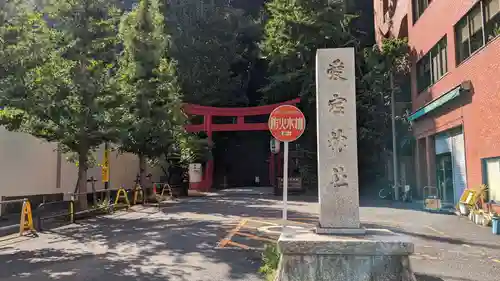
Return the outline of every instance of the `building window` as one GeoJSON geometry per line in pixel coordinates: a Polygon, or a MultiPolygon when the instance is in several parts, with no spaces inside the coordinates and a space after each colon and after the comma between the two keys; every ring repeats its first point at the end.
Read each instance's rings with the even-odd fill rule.
{"type": "Polygon", "coordinates": [[[446,37],[443,37],[430,51],[417,62],[417,88],[419,93],[425,90],[429,87],[435,83],[448,71],[447,62],[447,42],[446,37]]]}
{"type": "Polygon", "coordinates": [[[495,38],[496,36],[500,35],[500,0],[488,0],[484,2],[484,6],[485,30],[486,41],[488,42],[495,38]]]}
{"type": "Polygon", "coordinates": [[[491,158],[489,159],[483,159],[483,178],[487,180],[484,182],[488,188],[488,199],[497,202],[495,203],[500,203],[500,158],[491,158]]]}
{"type": "Polygon", "coordinates": [[[413,20],[414,24],[423,13],[424,11],[429,5],[432,1],[433,0],[412,0],[413,20]]]}
{"type": "Polygon", "coordinates": [[[477,3],[455,26],[456,48],[456,52],[457,64],[459,64],[469,57],[475,52],[498,35],[500,31],[500,0],[484,0],[477,3]]]}

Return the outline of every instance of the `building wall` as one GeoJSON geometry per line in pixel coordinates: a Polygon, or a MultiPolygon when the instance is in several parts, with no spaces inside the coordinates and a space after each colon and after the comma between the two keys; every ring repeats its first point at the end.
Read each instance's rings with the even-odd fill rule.
{"type": "MultiPolygon", "coordinates": [[[[24,133],[10,132],[0,126],[0,197],[8,197],[41,195],[73,192],[77,179],[77,168],[74,163],[66,162],[66,156],[56,153],[56,144],[48,143],[24,133]],[[58,157],[60,157],[60,171],[58,171],[58,157]]],[[[126,154],[120,155],[116,152],[110,152],[110,187],[116,189],[123,185],[125,187],[132,187],[138,171],[138,158],[132,154],[126,154]]],[[[99,167],[95,167],[88,170],[88,177],[93,176],[99,180],[96,184],[96,189],[101,189],[105,186],[101,181],[101,172],[99,167]]],[[[104,153],[104,145],[95,154],[100,164],[104,153]]],[[[159,180],[160,172],[156,169],[150,169],[155,181],[159,180]]]]}
{"type": "Polygon", "coordinates": [[[407,22],[408,18],[407,16],[411,2],[411,0],[374,0],[374,10],[375,32],[375,39],[378,44],[380,44],[383,38],[390,37],[394,37],[407,36],[407,22]]]}
{"type": "MultiPolygon", "coordinates": [[[[500,129],[497,124],[500,119],[500,79],[498,79],[500,71],[500,37],[496,38],[459,65],[457,66],[455,54],[455,41],[454,26],[472,7],[479,0],[461,0],[445,1],[441,0],[432,2],[413,26],[409,24],[409,43],[415,55],[415,62],[424,55],[446,34],[448,47],[447,57],[448,61],[448,72],[436,83],[430,87],[428,91],[417,93],[415,63],[412,69],[412,91],[413,111],[457,86],[465,80],[470,80],[473,88],[471,95],[471,100],[460,106],[454,108],[449,112],[441,115],[424,117],[414,123],[414,133],[418,138],[425,137],[463,124],[465,138],[468,186],[476,186],[482,183],[481,158],[500,156],[500,129]]],[[[413,22],[410,4],[409,22],[413,22]]]]}

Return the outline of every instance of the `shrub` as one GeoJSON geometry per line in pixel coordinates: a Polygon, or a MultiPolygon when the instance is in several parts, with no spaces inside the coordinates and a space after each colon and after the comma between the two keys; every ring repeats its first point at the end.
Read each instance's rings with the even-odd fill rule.
{"type": "Polygon", "coordinates": [[[265,275],[268,281],[272,281],[273,280],[277,270],[280,258],[280,255],[277,248],[277,244],[273,243],[274,244],[266,244],[266,245],[262,254],[262,264],[259,270],[259,272],[265,275]]]}

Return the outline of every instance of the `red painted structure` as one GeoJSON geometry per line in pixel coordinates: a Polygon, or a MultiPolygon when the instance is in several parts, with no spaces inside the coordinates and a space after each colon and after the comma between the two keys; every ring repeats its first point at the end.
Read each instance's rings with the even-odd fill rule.
{"type": "MultiPolygon", "coordinates": [[[[184,126],[187,132],[206,132],[209,142],[212,142],[212,138],[213,132],[222,131],[265,131],[269,130],[267,122],[263,123],[245,123],[245,117],[250,116],[266,115],[271,113],[274,109],[281,105],[294,105],[300,103],[300,98],[291,100],[276,104],[252,107],[228,108],[205,106],[190,104],[185,104],[183,108],[184,112],[189,115],[203,116],[203,124],[192,124],[184,126]],[[236,117],[236,124],[213,124],[213,116],[228,117],[236,117]]],[[[212,158],[205,165],[202,182],[190,184],[190,189],[202,191],[208,191],[212,188],[214,165],[212,158]]],[[[271,180],[277,175],[274,170],[275,162],[275,155],[270,153],[269,170],[271,180]]]]}

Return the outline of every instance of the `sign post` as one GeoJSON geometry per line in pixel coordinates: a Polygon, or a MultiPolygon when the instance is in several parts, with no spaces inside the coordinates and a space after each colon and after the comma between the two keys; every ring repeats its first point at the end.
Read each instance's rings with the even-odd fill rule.
{"type": "Polygon", "coordinates": [[[270,141],[270,147],[271,153],[276,154],[278,154],[280,151],[280,141],[273,137],[270,141]]]}
{"type": "MultiPolygon", "coordinates": [[[[102,182],[105,183],[106,186],[109,181],[109,149],[106,144],[106,146],[105,147],[103,160],[102,169],[102,182]]],[[[104,188],[107,189],[107,186],[104,188]]]]}
{"type": "Polygon", "coordinates": [[[292,142],[298,139],[303,133],[305,129],[305,119],[304,115],[297,107],[290,105],[282,105],[273,110],[269,116],[268,125],[270,131],[274,138],[284,143],[284,153],[283,176],[283,227],[282,231],[285,232],[287,221],[287,206],[288,184],[288,174],[289,142],[292,142]]]}

